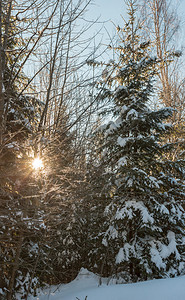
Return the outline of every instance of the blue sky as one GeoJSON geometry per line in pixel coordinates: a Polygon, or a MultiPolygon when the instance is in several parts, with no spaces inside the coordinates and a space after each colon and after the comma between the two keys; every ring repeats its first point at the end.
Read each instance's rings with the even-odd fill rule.
{"type": "MultiPolygon", "coordinates": [[[[120,20],[119,16],[121,15],[119,14],[124,14],[125,12],[126,7],[125,2],[124,0],[94,0],[94,11],[98,16],[98,12],[100,15],[101,13],[102,19],[108,20],[109,19],[120,20]]],[[[172,0],[171,3],[174,4],[178,3],[177,4],[180,8],[180,14],[182,14],[182,17],[185,10],[185,0],[172,0]]]]}
{"type": "Polygon", "coordinates": [[[125,5],[124,0],[94,0],[95,5],[94,6],[94,10],[95,14],[100,15],[101,13],[101,19],[106,21],[111,20],[112,20],[115,22],[121,21],[119,20],[121,19],[120,15],[125,13],[125,5]]]}
{"type": "MultiPolygon", "coordinates": [[[[126,8],[125,1],[123,0],[94,0],[94,4],[90,6],[89,10],[89,14],[90,14],[92,18],[97,18],[95,17],[101,16],[100,19],[102,21],[106,21],[110,24],[112,22],[108,22],[108,21],[112,21],[117,24],[115,25],[122,23],[121,16],[121,15],[125,16],[126,14],[126,8]]],[[[185,0],[171,0],[172,4],[176,4],[177,3],[179,14],[185,26],[184,16],[185,12],[185,0]]]]}
{"type": "MultiPolygon", "coordinates": [[[[112,22],[116,25],[120,25],[120,27],[124,27],[124,22],[121,17],[122,14],[122,16],[127,18],[127,8],[124,0],[93,0],[94,4],[90,5],[89,10],[87,17],[89,19],[94,19],[94,20],[100,16],[99,21],[105,22],[104,25],[109,33],[110,37],[114,37],[113,36],[115,32],[114,26],[112,22]]],[[[185,17],[184,19],[185,11],[185,0],[171,0],[172,5],[174,5],[178,7],[178,13],[181,20],[181,26],[183,26],[181,29],[179,39],[180,44],[181,44],[185,45],[185,17]]],[[[104,30],[100,32],[102,37],[103,35],[103,41],[106,45],[110,40],[105,30],[104,30]]],[[[92,32],[95,33],[96,31],[97,30],[101,28],[101,24],[96,24],[98,25],[93,26],[92,32]]]]}
{"type": "MultiPolygon", "coordinates": [[[[114,25],[111,23],[114,22],[116,26],[117,25],[121,23],[123,24],[121,17],[122,14],[124,16],[126,12],[126,6],[124,2],[124,0],[94,0],[94,4],[93,4],[89,7],[89,11],[88,15],[89,15],[91,19],[95,19],[99,17],[99,21],[101,22],[105,22],[104,24],[106,28],[108,28],[110,31],[113,30],[114,25]]],[[[100,23],[97,27],[97,28],[100,27],[100,23]]],[[[111,31],[110,34],[112,33],[111,31]]]]}
{"type": "Polygon", "coordinates": [[[121,17],[121,15],[125,16],[126,14],[126,6],[124,0],[95,0],[91,1],[93,2],[88,8],[87,19],[90,20],[95,20],[99,17],[98,21],[100,21],[92,27],[88,33],[88,35],[95,35],[96,32],[100,30],[98,37],[96,37],[96,42],[97,44],[99,40],[102,40],[102,43],[107,45],[110,43],[110,39],[114,36],[116,30],[114,24],[117,25],[124,26],[124,23],[121,17]],[[105,29],[101,28],[103,27],[107,28],[105,29]]]}

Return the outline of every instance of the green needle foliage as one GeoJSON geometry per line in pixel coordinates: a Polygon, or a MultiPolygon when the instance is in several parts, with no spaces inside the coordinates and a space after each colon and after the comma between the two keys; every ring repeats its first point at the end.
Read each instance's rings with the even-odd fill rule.
{"type": "Polygon", "coordinates": [[[109,91],[110,103],[114,103],[113,120],[100,128],[102,136],[100,151],[101,156],[100,167],[105,166],[101,176],[105,178],[103,189],[109,199],[109,205],[106,206],[104,214],[105,220],[98,238],[102,240],[102,247],[99,253],[99,261],[106,261],[107,275],[112,275],[127,281],[135,281],[181,274],[184,269],[184,242],[185,215],[182,205],[185,197],[183,180],[184,176],[184,170],[183,163],[168,160],[168,153],[175,146],[171,144],[162,144],[163,137],[170,135],[171,127],[166,121],[174,112],[169,108],[163,108],[156,111],[151,108],[151,102],[154,92],[153,85],[159,62],[155,57],[149,57],[150,42],[142,42],[138,33],[140,28],[136,21],[134,1],[129,1],[129,19],[123,30],[118,27],[118,33],[120,37],[120,45],[115,49],[119,56],[120,61],[114,74],[109,81],[110,85],[109,91]]]}

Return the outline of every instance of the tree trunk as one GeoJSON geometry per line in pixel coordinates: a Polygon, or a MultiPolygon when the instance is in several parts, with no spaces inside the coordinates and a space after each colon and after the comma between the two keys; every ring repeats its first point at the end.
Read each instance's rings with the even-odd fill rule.
{"type": "Polygon", "coordinates": [[[4,105],[3,90],[3,79],[2,58],[2,26],[2,0],[0,0],[0,145],[2,145],[3,137],[3,123],[4,109],[4,105]]]}
{"type": "Polygon", "coordinates": [[[15,279],[17,270],[18,270],[19,264],[19,260],[22,247],[23,240],[24,238],[23,239],[23,234],[21,233],[18,241],[16,254],[14,263],[11,275],[9,286],[9,291],[7,296],[7,300],[12,300],[13,291],[15,279]]]}

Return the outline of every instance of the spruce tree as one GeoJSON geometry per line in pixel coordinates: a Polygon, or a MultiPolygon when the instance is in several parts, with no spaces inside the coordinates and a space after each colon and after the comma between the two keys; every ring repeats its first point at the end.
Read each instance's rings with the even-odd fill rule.
{"type": "Polygon", "coordinates": [[[7,19],[7,7],[11,2],[4,1],[2,5],[2,26],[1,30],[2,36],[2,42],[6,47],[1,49],[3,59],[2,74],[2,88],[3,108],[2,117],[3,121],[1,130],[2,134],[2,142],[0,146],[0,234],[1,238],[0,247],[0,272],[1,276],[0,283],[0,298],[9,299],[14,299],[15,292],[27,289],[33,268],[29,267],[34,265],[38,254],[34,245],[36,244],[35,240],[41,238],[43,231],[40,226],[41,219],[38,207],[36,207],[33,194],[38,192],[35,188],[35,184],[30,161],[31,144],[29,137],[35,135],[35,128],[38,122],[41,103],[35,98],[23,94],[22,90],[29,80],[23,71],[17,72],[20,68],[24,55],[19,56],[16,49],[25,46],[22,40],[19,36],[19,21],[11,16],[7,34],[5,30],[7,19]],[[7,37],[7,45],[5,41],[7,37]]]}
{"type": "Polygon", "coordinates": [[[104,171],[100,176],[105,176],[106,180],[104,191],[106,185],[107,198],[110,198],[110,202],[105,209],[106,218],[99,236],[103,236],[100,256],[105,258],[108,263],[109,274],[114,275],[126,281],[135,281],[179,275],[184,271],[184,249],[183,241],[185,234],[184,230],[185,224],[185,215],[182,206],[184,199],[184,187],[183,183],[184,173],[183,162],[169,161],[167,153],[172,150],[173,144],[162,144],[162,138],[170,134],[171,126],[166,122],[173,112],[171,108],[152,109],[152,101],[155,91],[153,87],[158,64],[158,60],[149,56],[150,43],[142,41],[138,34],[139,27],[135,18],[136,8],[133,1],[129,0],[129,19],[123,30],[118,27],[121,43],[116,49],[120,60],[119,64],[113,63],[116,68],[116,74],[108,80],[116,89],[107,93],[114,105],[113,120],[101,128],[103,135],[101,151],[102,155],[101,164],[105,166],[104,171]]]}
{"type": "Polygon", "coordinates": [[[69,116],[66,108],[63,104],[61,108],[60,118],[56,130],[52,130],[45,135],[43,146],[41,143],[41,148],[42,158],[44,166],[43,173],[41,195],[42,193],[43,215],[44,221],[47,231],[46,237],[41,246],[42,250],[47,256],[47,265],[45,259],[39,261],[41,266],[40,281],[48,284],[56,284],[73,280],[77,275],[81,267],[82,253],[84,250],[83,239],[84,233],[83,228],[84,216],[82,210],[82,196],[84,181],[84,173],[80,165],[79,151],[75,145],[75,132],[68,131],[69,125],[69,116]]]}

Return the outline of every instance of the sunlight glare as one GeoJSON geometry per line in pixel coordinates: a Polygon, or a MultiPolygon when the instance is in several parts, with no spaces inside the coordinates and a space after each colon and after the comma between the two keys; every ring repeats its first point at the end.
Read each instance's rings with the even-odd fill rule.
{"type": "Polygon", "coordinates": [[[41,159],[39,158],[35,158],[32,163],[32,165],[33,169],[37,170],[43,168],[43,163],[41,159]]]}

